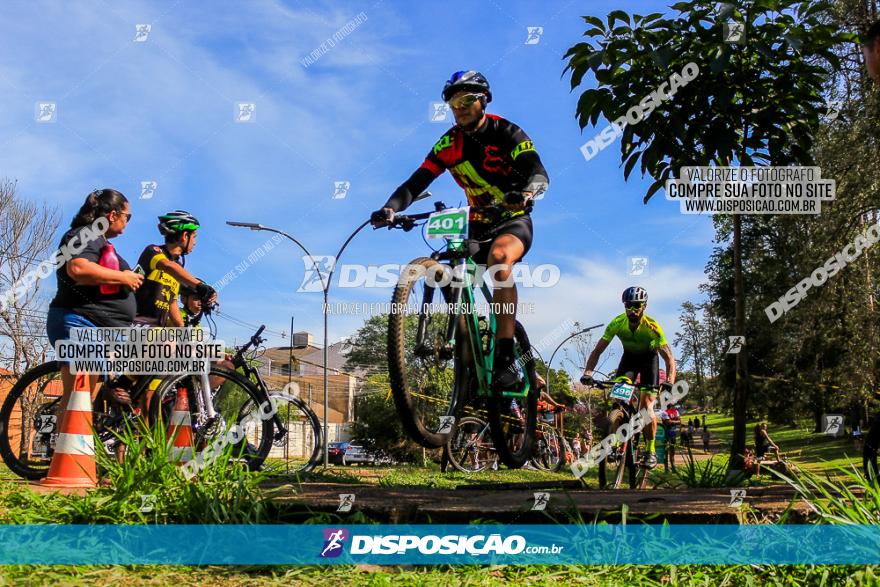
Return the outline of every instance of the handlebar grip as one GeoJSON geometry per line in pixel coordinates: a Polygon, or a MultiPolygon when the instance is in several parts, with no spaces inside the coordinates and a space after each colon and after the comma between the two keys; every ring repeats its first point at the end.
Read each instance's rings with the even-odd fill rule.
{"type": "Polygon", "coordinates": [[[254,338],[259,337],[266,327],[265,325],[261,325],[257,332],[254,334],[254,338]]]}

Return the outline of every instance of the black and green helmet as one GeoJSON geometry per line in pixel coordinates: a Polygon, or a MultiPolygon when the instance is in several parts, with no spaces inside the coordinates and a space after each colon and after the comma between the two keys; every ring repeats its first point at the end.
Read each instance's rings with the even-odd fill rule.
{"type": "Polygon", "coordinates": [[[198,219],[188,212],[181,210],[176,210],[158,217],[159,221],[158,229],[162,235],[166,236],[188,231],[194,231],[199,229],[200,225],[198,219]]]}

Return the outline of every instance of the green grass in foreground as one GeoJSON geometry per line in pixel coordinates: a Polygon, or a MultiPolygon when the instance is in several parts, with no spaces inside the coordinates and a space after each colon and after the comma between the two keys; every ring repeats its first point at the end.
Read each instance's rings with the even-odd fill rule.
{"type": "Polygon", "coordinates": [[[451,584],[482,586],[506,585],[669,586],[764,585],[768,586],[815,585],[858,587],[880,585],[878,567],[831,566],[643,566],[622,565],[618,566],[534,566],[385,567],[361,566],[303,567],[187,567],[142,566],[110,567],[14,566],[0,567],[0,584],[115,586],[124,582],[127,587],[146,585],[278,586],[299,585],[359,585],[430,586],[446,587],[451,584]]]}

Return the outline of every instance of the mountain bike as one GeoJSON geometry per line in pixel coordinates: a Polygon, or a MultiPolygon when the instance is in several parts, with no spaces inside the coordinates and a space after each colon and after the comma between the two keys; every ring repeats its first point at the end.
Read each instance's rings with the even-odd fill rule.
{"type": "Polygon", "coordinates": [[[535,436],[537,395],[535,365],[526,331],[520,323],[516,322],[514,339],[516,360],[511,368],[517,370],[523,382],[522,388],[495,393],[491,391],[496,325],[491,305],[492,291],[485,282],[475,285],[476,265],[472,257],[483,243],[490,243],[501,226],[497,226],[478,240],[468,238],[469,212],[499,219],[503,209],[495,206],[449,209],[441,202],[435,202],[435,212],[396,216],[388,227],[409,231],[423,225],[429,235],[446,239],[446,246],[428,256],[414,259],[403,270],[393,294],[388,335],[388,351],[390,384],[398,414],[405,430],[414,441],[428,449],[445,446],[463,406],[479,404],[487,407],[489,428],[494,447],[501,461],[510,468],[520,468],[529,460],[535,436]],[[482,314],[476,309],[474,289],[479,289],[489,306],[489,312],[482,314]],[[515,401],[523,415],[522,421],[511,413],[515,401]]]}
{"type": "MultiPolygon", "coordinates": [[[[207,373],[155,376],[137,376],[128,391],[133,406],[122,406],[110,400],[109,386],[105,382],[100,385],[93,403],[92,426],[97,437],[96,448],[112,455],[120,449],[124,430],[140,430],[144,417],[139,406],[147,405],[151,423],[170,422],[170,413],[179,389],[187,390],[194,439],[197,450],[202,450],[220,435],[225,435],[233,424],[243,422],[248,412],[244,408],[248,402],[257,407],[269,399],[253,383],[235,371],[213,363],[207,373]]],[[[14,385],[0,408],[0,457],[15,474],[29,480],[41,479],[47,475],[57,439],[62,395],[61,362],[49,361],[27,371],[14,385]]],[[[266,419],[256,419],[258,423],[250,426],[247,437],[233,446],[233,456],[244,460],[251,469],[259,466],[271,450],[273,423],[266,419]]]]}
{"type": "Polygon", "coordinates": [[[449,461],[456,470],[469,473],[478,472],[489,469],[494,470],[498,469],[498,456],[493,446],[488,422],[476,416],[469,415],[459,419],[453,433],[450,434],[445,448],[449,461]]]}
{"type": "MultiPolygon", "coordinates": [[[[620,488],[623,482],[624,472],[628,472],[628,481],[630,488],[647,489],[650,469],[637,459],[637,448],[639,443],[640,433],[635,433],[625,438],[621,443],[617,436],[613,445],[606,456],[599,463],[598,472],[600,489],[609,485],[608,478],[612,489],[620,488]]],[[[640,394],[657,390],[659,386],[635,386],[630,377],[620,376],[612,380],[593,380],[593,385],[599,389],[610,390],[608,397],[612,403],[607,419],[609,424],[608,434],[615,434],[624,424],[628,424],[638,412],[640,394]]]]}
{"type": "MultiPolygon", "coordinates": [[[[268,459],[272,460],[279,459],[286,465],[286,473],[309,472],[320,462],[323,433],[321,423],[314,411],[301,399],[289,394],[270,394],[269,389],[261,374],[254,365],[265,339],[260,336],[265,329],[265,325],[261,325],[247,343],[237,348],[231,362],[235,369],[255,385],[259,398],[264,401],[268,399],[275,410],[270,420],[273,427],[271,447],[267,454],[254,459],[254,465],[262,464],[268,459]]],[[[252,397],[246,401],[240,409],[238,421],[244,421],[247,414],[261,409],[252,397]]],[[[247,438],[251,439],[252,430],[246,430],[247,438]]]]}
{"type": "Polygon", "coordinates": [[[570,450],[564,437],[563,414],[565,410],[565,406],[554,406],[540,400],[537,405],[538,417],[534,453],[530,462],[535,467],[540,470],[560,472],[566,463],[566,455],[570,450]]]}

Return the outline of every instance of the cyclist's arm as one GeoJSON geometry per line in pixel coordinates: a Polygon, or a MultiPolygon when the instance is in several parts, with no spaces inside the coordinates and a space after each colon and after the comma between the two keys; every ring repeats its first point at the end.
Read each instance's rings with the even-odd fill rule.
{"type": "Polygon", "coordinates": [[[520,127],[512,123],[510,125],[511,133],[510,137],[513,147],[510,154],[513,161],[514,172],[520,177],[525,179],[522,191],[528,197],[534,197],[544,193],[549,186],[549,180],[547,172],[530,138],[520,127]]]}
{"type": "Polygon", "coordinates": [[[660,355],[663,359],[666,366],[667,380],[669,384],[675,383],[676,377],[676,363],[671,349],[668,344],[665,344],[658,349],[660,355]]]}
{"type": "Polygon", "coordinates": [[[424,192],[437,176],[442,173],[442,169],[437,173],[423,164],[420,168],[415,171],[405,182],[398,187],[382,208],[390,208],[396,212],[404,210],[412,203],[416,196],[424,192]]]}
{"type": "Polygon", "coordinates": [[[585,374],[591,375],[597,364],[599,359],[610,343],[602,338],[597,342],[596,346],[589,357],[585,369],[585,374]]]}
{"type": "Polygon", "coordinates": [[[178,263],[166,257],[163,257],[156,262],[156,267],[172,276],[183,284],[189,285],[194,287],[198,285],[201,281],[186,270],[178,263]]]}
{"type": "Polygon", "coordinates": [[[184,327],[184,320],[179,307],[176,303],[171,303],[169,306],[169,314],[168,318],[169,322],[169,326],[174,327],[184,327]]]}

